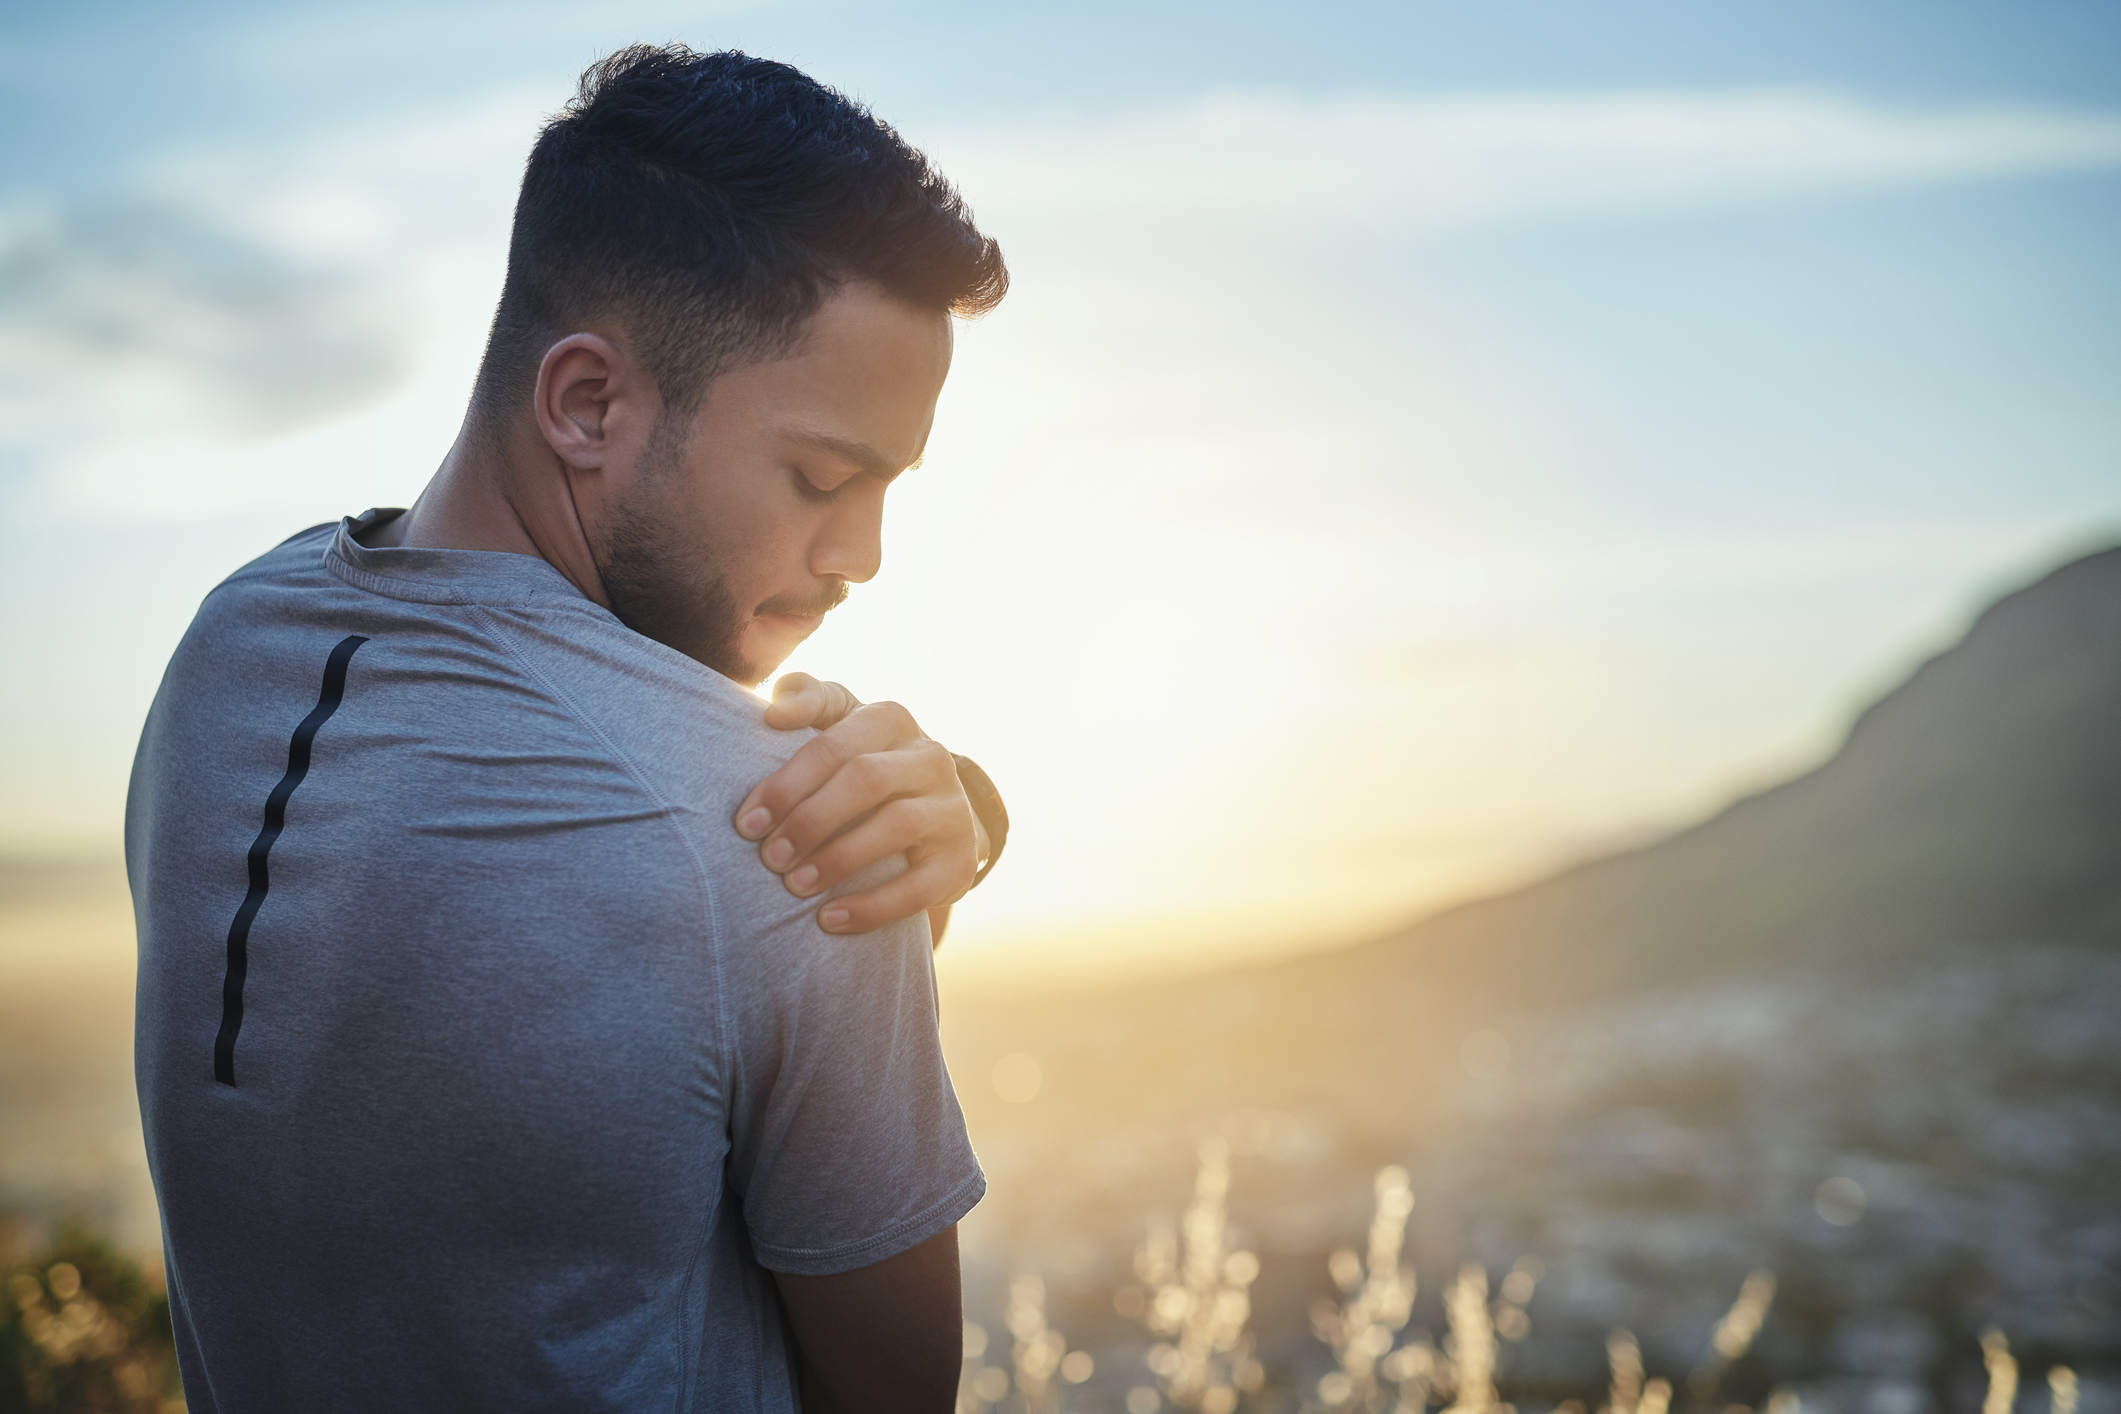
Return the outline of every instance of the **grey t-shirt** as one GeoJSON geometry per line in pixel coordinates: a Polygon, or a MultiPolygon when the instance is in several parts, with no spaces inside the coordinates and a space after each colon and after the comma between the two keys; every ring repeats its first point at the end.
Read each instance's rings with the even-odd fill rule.
{"type": "Polygon", "coordinates": [[[826,936],[729,824],[743,795],[809,737],[765,728],[758,698],[687,657],[631,632],[540,559],[500,553],[363,548],[347,522],[304,532],[235,574],[208,596],[171,663],[145,728],[128,800],[127,849],[140,938],[135,1061],[186,1391],[193,1411],[793,1409],[790,1345],[770,1271],[825,1275],[878,1262],[940,1233],[985,1191],[940,1051],[927,926],[919,919],[856,938],[826,936]]]}

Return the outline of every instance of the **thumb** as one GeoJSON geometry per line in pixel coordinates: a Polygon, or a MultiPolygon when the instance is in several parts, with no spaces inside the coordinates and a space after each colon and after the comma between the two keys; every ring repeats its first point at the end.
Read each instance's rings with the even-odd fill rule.
{"type": "Polygon", "coordinates": [[[781,676],[775,683],[772,700],[765,713],[766,725],[779,730],[789,730],[814,726],[821,728],[831,725],[831,721],[820,721],[827,707],[826,684],[805,673],[795,672],[781,676]]]}
{"type": "Polygon", "coordinates": [[[850,690],[835,682],[827,681],[816,683],[822,702],[811,725],[821,731],[837,724],[863,705],[850,690]]]}

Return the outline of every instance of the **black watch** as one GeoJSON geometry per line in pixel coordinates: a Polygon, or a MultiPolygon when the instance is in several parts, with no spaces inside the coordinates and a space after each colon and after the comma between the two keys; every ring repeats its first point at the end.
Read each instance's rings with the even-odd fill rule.
{"type": "Polygon", "coordinates": [[[1008,814],[996,787],[983,769],[968,757],[952,754],[957,774],[977,818],[989,836],[990,850],[988,858],[974,878],[973,888],[986,878],[1000,858],[1009,828],[1008,814]]]}

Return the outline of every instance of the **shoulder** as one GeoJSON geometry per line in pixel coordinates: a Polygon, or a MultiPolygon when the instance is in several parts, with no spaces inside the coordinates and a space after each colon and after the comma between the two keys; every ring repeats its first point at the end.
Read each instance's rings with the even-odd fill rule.
{"type": "Polygon", "coordinates": [[[345,597],[322,566],[333,527],[327,524],[301,531],[226,576],[204,595],[170,657],[150,717],[151,726],[177,712],[201,716],[200,728],[211,735],[223,718],[251,708],[280,712],[305,694],[313,701],[329,652],[345,631],[337,626],[346,605],[316,603],[345,597]]]}
{"type": "Polygon", "coordinates": [[[534,689],[571,717],[604,757],[625,771],[683,837],[713,894],[718,930],[733,938],[789,929],[816,931],[812,916],[819,901],[798,899],[757,859],[757,846],[734,831],[736,810],[750,790],[817,735],[814,731],[776,731],[764,723],[765,703],[758,695],[680,653],[629,630],[604,610],[584,603],[480,612],[534,689]]]}
{"type": "MultiPolygon", "coordinates": [[[[752,692],[675,651],[632,632],[586,603],[563,619],[553,612],[488,611],[492,622],[537,682],[655,802],[656,812],[699,873],[716,970],[730,1005],[729,1026],[753,1081],[776,1071],[797,1037],[887,1036],[902,1029],[901,1011],[933,1018],[934,1000],[928,929],[924,915],[854,938],[824,933],[815,916],[824,899],[793,896],[733,826],[737,809],[751,789],[817,735],[810,730],[778,731],[764,724],[765,702],[752,692]]],[[[839,884],[836,895],[872,888],[908,867],[902,856],[893,856],[839,884]]]]}
{"type": "MultiPolygon", "coordinates": [[[[492,619],[542,687],[569,710],[667,810],[685,836],[711,887],[719,932],[737,949],[755,953],[757,939],[777,939],[765,952],[784,981],[809,968],[811,954],[826,973],[848,964],[847,939],[821,932],[814,917],[823,899],[794,897],[758,857],[756,844],[736,834],[736,809],[754,787],[818,735],[813,730],[776,730],[765,724],[765,703],[758,695],[673,649],[630,631],[605,612],[585,603],[574,612],[595,622],[560,623],[549,613],[493,612],[492,619]]],[[[843,894],[873,887],[908,867],[903,857],[893,856],[846,880],[833,892],[843,894]]],[[[893,946],[906,945],[925,967],[927,948],[925,919],[891,931],[893,946]]]]}
{"type": "Polygon", "coordinates": [[[328,577],[322,561],[337,528],[336,522],[327,522],[298,532],[231,573],[208,593],[205,603],[209,605],[252,588],[261,588],[279,584],[290,586],[313,579],[321,582],[328,577]]]}
{"type": "Polygon", "coordinates": [[[816,733],[806,730],[779,732],[764,724],[765,703],[754,693],[680,653],[632,631],[600,607],[581,601],[521,608],[482,607],[479,616],[529,677],[568,708],[656,791],[676,804],[703,807],[726,799],[731,813],[752,784],[784,763],[816,733]]]}

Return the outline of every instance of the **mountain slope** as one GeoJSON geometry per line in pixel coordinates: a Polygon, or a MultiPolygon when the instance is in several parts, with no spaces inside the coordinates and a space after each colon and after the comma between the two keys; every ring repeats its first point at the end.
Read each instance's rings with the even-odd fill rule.
{"type": "Polygon", "coordinates": [[[1886,959],[1926,945],[2012,941],[2121,943],[2121,546],[2073,562],[1989,608],[1963,639],[1862,714],[1837,755],[1813,772],[1735,804],[1708,821],[1651,846],[1575,868],[1532,887],[1449,911],[1357,953],[1382,965],[1388,954],[1420,954],[1429,964],[1474,974],[1502,966],[1514,985],[1579,988],[1689,980],[1723,971],[1886,959]]]}
{"type": "Polygon", "coordinates": [[[980,1083],[999,1056],[1019,1050],[1038,1056],[1051,1081],[1038,1106],[1049,1139],[1138,1124],[1183,1124],[1237,1105],[1333,1112],[1356,1130],[1394,1134],[1450,1101],[1461,1042],[1474,1030],[1497,1029],[1517,1045],[1603,1002],[1724,978],[1889,967],[1925,950],[2031,942],[2112,947],[2121,942],[2121,547],[2080,559],[1992,606],[1964,637],[1864,713],[1828,763],[1658,843],[1570,869],[1539,884],[1446,911],[1365,945],[1227,973],[1067,996],[953,994],[943,1012],[952,1061],[977,1122],[1012,1130],[1021,1122],[980,1083]]]}
{"type": "Polygon", "coordinates": [[[1219,1134],[1234,1148],[1231,1219],[1264,1263],[1251,1297],[1261,1357],[1305,1388],[1328,1367],[1305,1313],[1327,1296],[1326,1253],[1362,1239],[1378,1165],[1404,1164],[1419,1195],[1406,1246],[1424,1281],[1414,1326],[1442,1330],[1441,1276],[1474,1259],[1494,1273],[1527,1253],[1544,1262],[1531,1340],[1507,1353],[1510,1380],[1541,1404],[1598,1383],[1613,1326],[1640,1331],[1652,1371],[1682,1376],[1747,1272],[1766,1267],[1781,1281],[1745,1399],[1803,1382],[1806,1409],[1967,1409],[1978,1405],[1980,1329],[2004,1324],[2023,1357],[2111,1369],[2121,1320],[2111,1238],[2121,1053],[2111,1023],[2121,990],[2121,548],[2074,562],[1990,608],[1964,637],[1861,715],[1831,761],[1672,837],[1428,919],[1366,945],[1226,973],[1069,995],[951,993],[942,1011],[950,1062],[992,1190],[967,1223],[968,1311],[996,1322],[1013,1272],[1043,1271],[1055,1326],[1097,1348],[1101,1378],[1133,1335],[1112,1313],[1141,1233],[1191,1192],[1196,1141],[1219,1134]],[[987,1079],[1011,1051],[1035,1057],[1044,1081],[1031,1101],[1006,1102],[987,1079]],[[1829,1176],[1857,1183],[1869,1208],[1853,1228],[1813,1201],[1829,1176]]]}

